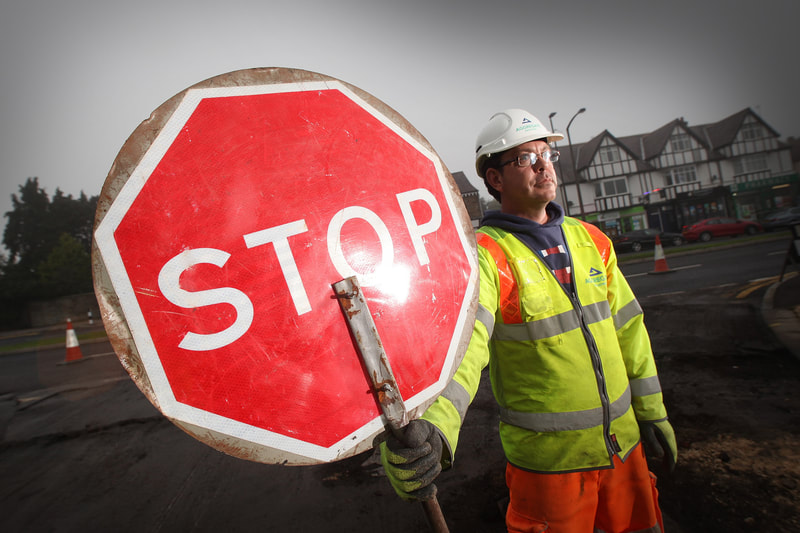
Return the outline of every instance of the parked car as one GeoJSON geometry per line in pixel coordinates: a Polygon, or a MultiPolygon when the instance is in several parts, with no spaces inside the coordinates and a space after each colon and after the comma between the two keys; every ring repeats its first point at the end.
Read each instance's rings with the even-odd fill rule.
{"type": "Polygon", "coordinates": [[[751,235],[763,231],[762,227],[759,223],[751,221],[746,221],[724,217],[716,217],[702,220],[691,225],[683,228],[682,235],[688,241],[701,241],[706,242],[714,238],[726,236],[736,236],[744,234],[751,235]]]}
{"type": "Polygon", "coordinates": [[[796,224],[800,224],[800,207],[790,207],[773,212],[764,218],[761,223],[765,231],[772,231],[786,229],[796,224]]]}
{"type": "Polygon", "coordinates": [[[629,251],[638,252],[645,248],[654,248],[655,244],[656,236],[658,236],[662,245],[667,246],[672,245],[677,246],[684,243],[684,237],[679,233],[663,232],[656,228],[649,228],[620,234],[613,238],[612,241],[617,252],[629,251]]]}

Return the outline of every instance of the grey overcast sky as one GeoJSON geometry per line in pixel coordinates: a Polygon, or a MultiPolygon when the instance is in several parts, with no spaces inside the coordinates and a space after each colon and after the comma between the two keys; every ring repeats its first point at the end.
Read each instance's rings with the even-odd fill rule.
{"type": "Polygon", "coordinates": [[[483,191],[473,168],[474,137],[494,111],[521,106],[544,120],[553,111],[555,128],[563,132],[568,120],[581,107],[588,108],[569,128],[573,142],[585,142],[606,129],[618,136],[649,132],[680,116],[692,124],[714,122],[750,106],[784,138],[800,135],[800,107],[797,99],[800,2],[793,0],[669,0],[634,1],[390,0],[191,0],[1,0],[0,5],[0,214],[11,210],[10,196],[27,177],[37,176],[47,192],[98,195],[112,163],[129,134],[161,103],[192,84],[222,73],[254,67],[293,67],[318,72],[358,86],[399,111],[429,140],[452,172],[461,170],[483,191]]]}

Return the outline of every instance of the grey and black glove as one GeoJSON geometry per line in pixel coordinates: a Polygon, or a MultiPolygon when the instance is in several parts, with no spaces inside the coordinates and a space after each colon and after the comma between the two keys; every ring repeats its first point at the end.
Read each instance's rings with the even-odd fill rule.
{"type": "Polygon", "coordinates": [[[676,438],[673,428],[667,419],[651,422],[639,422],[641,438],[645,448],[645,454],[649,457],[662,461],[665,472],[671,474],[674,470],[677,460],[678,454],[676,438]]]}
{"type": "Polygon", "coordinates": [[[442,440],[437,430],[431,423],[420,419],[411,421],[405,428],[404,443],[392,436],[380,445],[381,461],[388,478],[397,494],[403,499],[424,501],[432,499],[436,494],[436,486],[432,483],[441,471],[442,440]]]}

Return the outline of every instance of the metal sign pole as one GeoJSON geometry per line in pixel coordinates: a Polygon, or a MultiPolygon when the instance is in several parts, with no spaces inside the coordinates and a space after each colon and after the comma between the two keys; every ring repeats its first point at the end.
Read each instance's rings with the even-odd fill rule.
{"type": "MultiPolygon", "coordinates": [[[[394,435],[403,442],[404,428],[409,422],[406,410],[393,373],[359,283],[356,277],[352,276],[332,285],[352,335],[365,366],[375,395],[394,435]]],[[[429,523],[435,533],[445,533],[449,531],[435,494],[431,500],[422,501],[429,523]]]]}

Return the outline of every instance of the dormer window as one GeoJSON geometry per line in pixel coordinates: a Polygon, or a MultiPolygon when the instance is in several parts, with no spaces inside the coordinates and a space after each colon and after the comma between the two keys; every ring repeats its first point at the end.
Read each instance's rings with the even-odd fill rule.
{"type": "Polygon", "coordinates": [[[619,149],[615,146],[607,146],[599,148],[598,152],[602,163],[610,163],[620,161],[619,149]]]}
{"type": "Polygon", "coordinates": [[[672,152],[680,152],[687,151],[691,150],[691,144],[689,135],[685,133],[676,133],[670,137],[670,144],[672,152]]]}
{"type": "Polygon", "coordinates": [[[764,137],[763,132],[763,128],[759,123],[755,122],[750,122],[743,125],[741,129],[741,136],[743,140],[753,140],[760,139],[764,137]]]}

